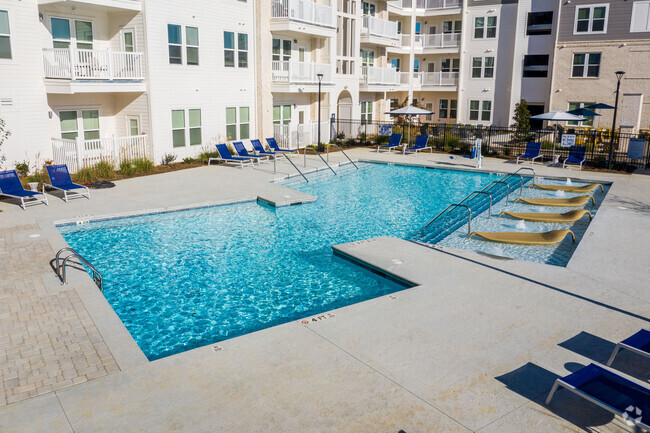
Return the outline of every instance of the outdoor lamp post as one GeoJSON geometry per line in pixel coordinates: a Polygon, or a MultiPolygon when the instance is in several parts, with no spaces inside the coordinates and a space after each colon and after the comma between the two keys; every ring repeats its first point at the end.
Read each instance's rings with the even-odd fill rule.
{"type": "Polygon", "coordinates": [[[323,75],[324,74],[321,73],[317,74],[318,82],[318,138],[318,151],[321,152],[324,150],[322,145],[321,142],[321,86],[323,75]]]}
{"type": "Polygon", "coordinates": [[[617,83],[615,104],[614,108],[612,129],[610,142],[608,164],[608,169],[612,169],[612,160],[613,150],[615,139],[615,129],[619,97],[621,79],[625,73],[624,71],[616,71],[615,73],[617,77],[617,83]]]}

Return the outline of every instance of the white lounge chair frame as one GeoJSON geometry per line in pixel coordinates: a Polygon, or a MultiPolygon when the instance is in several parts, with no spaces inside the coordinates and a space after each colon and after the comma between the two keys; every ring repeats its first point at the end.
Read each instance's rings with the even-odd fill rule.
{"type": "Polygon", "coordinates": [[[47,207],[49,204],[44,188],[44,184],[41,193],[43,197],[41,198],[36,198],[36,196],[29,196],[25,197],[17,196],[11,194],[3,193],[0,189],[0,196],[4,196],[12,198],[19,199],[21,203],[20,207],[24,210],[26,210],[26,207],[38,204],[43,202],[47,207]],[[25,199],[30,199],[26,202],[25,199]]]}
{"type": "MultiPolygon", "coordinates": [[[[536,158],[541,158],[541,161],[543,161],[543,156],[541,153],[537,156],[532,158],[525,157],[525,159],[530,159],[531,166],[532,166],[536,158]]],[[[516,163],[518,166],[520,158],[524,157],[522,156],[521,155],[517,157],[516,163]]],[[[524,163],[526,162],[524,161],[523,161],[524,163]]]]}
{"type": "Polygon", "coordinates": [[[65,192],[64,193],[64,202],[68,202],[69,199],[76,198],[85,197],[90,199],[90,188],[83,186],[74,189],[84,189],[86,192],[80,192],[72,190],[67,190],[54,186],[50,184],[43,184],[43,191],[45,190],[45,186],[65,192]]]}
{"type": "Polygon", "coordinates": [[[616,345],[606,365],[610,367],[621,348],[649,358],[650,358],[650,354],[639,349],[628,345],[622,342],[616,343],[616,345]]]}
{"type": "Polygon", "coordinates": [[[585,162],[586,158],[582,158],[584,159],[578,164],[579,163],[567,163],[565,158],[564,162],[563,160],[563,167],[562,165],[563,170],[566,166],[579,166],[579,170],[581,171],[583,163],[585,162]]]}
{"type": "Polygon", "coordinates": [[[254,164],[253,159],[248,158],[244,161],[231,159],[226,159],[219,157],[212,157],[214,158],[209,158],[208,163],[208,165],[210,165],[212,161],[223,161],[227,163],[238,163],[240,164],[240,168],[244,169],[244,163],[250,163],[253,168],[254,164]]]}

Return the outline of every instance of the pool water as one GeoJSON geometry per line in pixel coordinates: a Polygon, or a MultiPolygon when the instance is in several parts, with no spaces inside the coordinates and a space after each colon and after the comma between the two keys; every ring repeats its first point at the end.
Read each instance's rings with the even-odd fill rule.
{"type": "Polygon", "coordinates": [[[59,227],[67,243],[90,261],[104,276],[104,295],[147,357],[152,360],[384,295],[405,288],[333,256],[331,245],[380,236],[411,237],[424,224],[450,203],[459,201],[471,191],[481,189],[499,175],[376,164],[361,164],[359,171],[347,165],[338,176],[316,173],[309,184],[294,178],[284,185],[318,196],[318,201],[274,209],[254,202],[100,221],[59,227]]]}

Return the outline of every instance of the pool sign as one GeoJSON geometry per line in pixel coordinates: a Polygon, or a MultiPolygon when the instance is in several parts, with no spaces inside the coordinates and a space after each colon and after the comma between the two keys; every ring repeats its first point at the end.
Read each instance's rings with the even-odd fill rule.
{"type": "Polygon", "coordinates": [[[574,134],[563,134],[561,140],[561,147],[570,147],[575,145],[576,139],[576,135],[574,134]]]}
{"type": "Polygon", "coordinates": [[[378,127],[378,131],[379,135],[384,136],[388,136],[392,135],[392,125],[379,125],[378,127]]]}
{"type": "Polygon", "coordinates": [[[627,157],[631,159],[639,159],[637,160],[643,159],[643,155],[646,141],[645,139],[640,139],[636,138],[631,140],[630,138],[628,148],[627,157]]]}

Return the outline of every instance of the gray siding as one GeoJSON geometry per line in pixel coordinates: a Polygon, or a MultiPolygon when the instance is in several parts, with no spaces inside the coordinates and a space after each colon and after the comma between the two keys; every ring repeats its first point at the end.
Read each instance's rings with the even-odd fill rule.
{"type": "Polygon", "coordinates": [[[612,0],[608,1],[586,0],[574,0],[570,3],[563,2],[561,6],[560,21],[560,26],[558,38],[558,42],[591,41],[622,40],[627,40],[650,39],[650,32],[630,33],[630,26],[633,1],[612,0]],[[609,8],[607,24],[607,32],[604,34],[573,34],[575,15],[577,6],[588,5],[594,5],[597,4],[609,4],[609,8]]]}
{"type": "Polygon", "coordinates": [[[480,6],[493,5],[510,4],[514,4],[518,3],[518,0],[467,0],[467,7],[480,6]]]}

